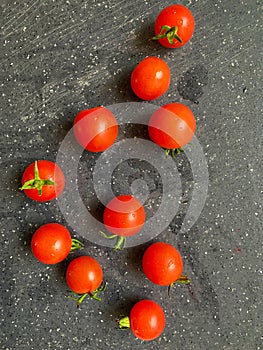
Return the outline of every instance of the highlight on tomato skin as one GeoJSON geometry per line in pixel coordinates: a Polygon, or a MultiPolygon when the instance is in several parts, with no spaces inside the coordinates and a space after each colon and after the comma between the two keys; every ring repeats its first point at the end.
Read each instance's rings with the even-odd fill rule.
{"type": "Polygon", "coordinates": [[[170,71],[169,67],[165,61],[160,58],[154,56],[150,56],[145,58],[140,62],[136,65],[131,75],[130,81],[132,90],[136,96],[143,100],[152,100],[156,99],[160,97],[168,90],[170,83],[170,71]]]}
{"type": "Polygon", "coordinates": [[[145,299],[134,304],[130,312],[129,316],[123,317],[118,321],[118,325],[119,329],[128,329],[130,328],[135,337],[141,340],[148,341],[154,340],[160,336],[163,332],[165,328],[166,320],[164,312],[161,306],[157,303],[151,300],[145,299]]]}
{"type": "Polygon", "coordinates": [[[112,112],[108,109],[104,107],[100,106],[93,108],[89,109],[80,111],[76,116],[74,120],[73,129],[74,135],[78,143],[85,149],[91,152],[102,152],[112,146],[116,139],[118,135],[118,124],[116,119],[112,112]]]}
{"type": "Polygon", "coordinates": [[[181,103],[174,102],[165,105],[155,111],[150,118],[148,125],[148,131],[150,139],[159,146],[164,148],[170,150],[180,149],[189,143],[192,139],[194,135],[196,128],[196,122],[195,117],[193,113],[189,107],[181,103]]]}
{"type": "Polygon", "coordinates": [[[173,4],[163,9],[158,15],[155,21],[154,29],[155,35],[152,39],[154,40],[158,40],[161,45],[167,48],[178,48],[184,46],[191,38],[194,32],[195,24],[194,16],[190,10],[186,7],[180,4],[173,4]]]}

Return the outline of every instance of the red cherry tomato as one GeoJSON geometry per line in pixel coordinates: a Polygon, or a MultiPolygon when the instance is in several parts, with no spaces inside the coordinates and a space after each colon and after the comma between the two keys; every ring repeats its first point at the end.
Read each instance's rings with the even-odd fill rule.
{"type": "Polygon", "coordinates": [[[120,246],[125,243],[125,237],[134,235],[138,233],[142,228],[144,224],[145,220],[145,212],[144,208],[140,202],[136,198],[131,195],[121,195],[112,199],[107,205],[104,211],[103,216],[103,222],[105,226],[108,231],[114,234],[113,236],[108,236],[108,238],[113,238],[117,236],[121,237],[114,249],[120,249],[120,246]]]}
{"type": "Polygon", "coordinates": [[[84,110],[79,112],[75,118],[74,123],[73,129],[76,139],[81,146],[89,151],[94,152],[100,152],[104,151],[112,145],[115,141],[117,137],[118,133],[118,125],[115,117],[109,110],[104,107],[98,107],[87,110],[84,110]]]}
{"type": "Polygon", "coordinates": [[[74,300],[78,300],[78,306],[88,294],[93,298],[97,300],[101,300],[97,296],[97,294],[105,289],[104,285],[102,289],[103,281],[103,271],[101,266],[98,261],[94,258],[90,256],[81,256],[76,258],[70,262],[67,268],[66,275],[66,281],[69,287],[74,293],[80,295],[74,300]]]}
{"type": "Polygon", "coordinates": [[[32,252],[36,259],[45,264],[55,264],[60,262],[66,258],[70,252],[72,245],[72,241],[71,236],[68,230],[63,226],[57,223],[50,223],[44,225],[37,229],[33,235],[31,242],[31,248],[32,252]]]}
{"type": "Polygon", "coordinates": [[[142,205],[136,198],[131,195],[121,195],[112,199],[107,205],[104,211],[103,217],[103,221],[108,231],[120,236],[132,236],[140,231],[145,221],[145,213],[144,209],[142,205]]]}
{"type": "Polygon", "coordinates": [[[160,146],[167,149],[176,149],[180,148],[184,146],[191,141],[192,138],[196,129],[196,123],[195,118],[191,110],[186,106],[182,104],[178,103],[170,103],[162,107],[154,112],[149,121],[148,129],[151,140],[160,146]]]}
{"type": "Polygon", "coordinates": [[[38,160],[28,166],[25,170],[22,177],[22,186],[21,188],[28,197],[34,200],[41,202],[49,201],[54,199],[61,195],[63,191],[65,184],[65,178],[63,173],[60,167],[56,164],[50,161],[46,160],[38,160]]]}
{"type": "Polygon", "coordinates": [[[143,270],[148,279],[154,283],[160,285],[164,286],[168,286],[172,284],[178,280],[182,276],[183,268],[183,262],[182,258],[180,254],[176,248],[169,244],[164,242],[158,242],[149,246],[146,250],[143,256],[142,263],[143,270]]]}
{"type": "Polygon", "coordinates": [[[122,318],[119,322],[119,329],[131,328],[131,330],[136,337],[142,340],[149,341],[157,338],[163,333],[165,326],[166,321],[164,312],[161,306],[155,302],[151,300],[141,300],[134,305],[130,313],[130,316],[122,318]]]}
{"type": "Polygon", "coordinates": [[[155,57],[147,57],[138,64],[134,69],[131,76],[131,86],[134,93],[140,98],[144,100],[152,100],[157,98],[164,94],[167,90],[169,86],[170,82],[170,70],[167,64],[162,59],[155,57]]]}
{"type": "Polygon", "coordinates": [[[179,4],[174,4],[176,5],[171,5],[163,9],[159,14],[156,19],[154,29],[155,33],[155,37],[152,39],[159,40],[160,44],[168,48],[176,48],[185,45],[189,41],[193,34],[195,25],[193,16],[189,9],[184,6],[179,4]]]}

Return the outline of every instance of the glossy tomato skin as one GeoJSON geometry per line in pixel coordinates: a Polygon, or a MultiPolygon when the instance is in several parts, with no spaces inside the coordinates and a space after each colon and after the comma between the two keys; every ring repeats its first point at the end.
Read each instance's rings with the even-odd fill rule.
{"type": "Polygon", "coordinates": [[[156,19],[154,29],[156,36],[162,32],[162,26],[177,27],[177,35],[182,39],[182,43],[175,39],[173,41],[171,45],[166,37],[159,40],[160,44],[168,48],[177,48],[182,46],[186,44],[191,38],[194,32],[195,23],[194,18],[190,10],[184,6],[180,4],[174,4],[176,5],[171,5],[163,9],[159,14],[156,19]]]}
{"type": "Polygon", "coordinates": [[[175,149],[180,148],[184,146],[190,142],[195,132],[196,128],[196,121],[191,109],[183,104],[179,103],[170,103],[163,106],[159,109],[154,112],[149,121],[148,128],[149,136],[153,142],[164,148],[169,149],[175,149]]]}
{"type": "Polygon", "coordinates": [[[165,286],[169,286],[181,277],[183,270],[183,261],[181,256],[179,252],[176,248],[169,244],[164,242],[156,242],[149,246],[146,250],[143,256],[142,263],[143,270],[148,279],[154,283],[160,285],[165,286]]]}
{"type": "Polygon", "coordinates": [[[156,99],[163,95],[168,89],[170,84],[170,70],[166,62],[159,58],[150,56],[142,60],[134,69],[131,76],[131,86],[133,91],[140,99],[147,100],[151,100],[156,99]]]}
{"type": "Polygon", "coordinates": [[[117,137],[118,133],[118,124],[116,119],[114,115],[107,108],[99,106],[95,108],[80,111],[75,117],[73,129],[75,137],[78,142],[81,146],[89,151],[94,152],[100,152],[104,151],[110,147],[115,141],[117,137]]]}
{"type": "MultiPolygon", "coordinates": [[[[42,180],[48,180],[52,181],[55,185],[44,185],[42,188],[42,194],[39,194],[39,190],[35,188],[29,189],[23,189],[24,193],[30,198],[36,201],[43,202],[49,201],[59,197],[62,193],[65,186],[65,178],[63,172],[59,166],[55,163],[48,160],[38,160],[37,164],[39,175],[42,180]]],[[[35,178],[35,161],[26,168],[22,176],[22,187],[26,182],[35,178]]]]}
{"type": "Polygon", "coordinates": [[[37,229],[33,235],[31,242],[31,248],[32,252],[36,259],[45,264],[55,264],[60,262],[66,258],[70,252],[72,244],[71,236],[67,228],[60,224],[56,223],[49,223],[44,225],[37,229]]]}
{"type": "Polygon", "coordinates": [[[81,256],[76,258],[70,262],[67,268],[66,275],[66,281],[70,289],[74,292],[78,294],[83,294],[92,292],[98,289],[102,283],[103,279],[103,271],[101,266],[98,261],[94,258],[90,256],[81,256]]]}
{"type": "Polygon", "coordinates": [[[130,313],[130,327],[134,335],[139,339],[149,341],[155,339],[161,335],[164,330],[166,321],[164,312],[160,305],[155,302],[151,300],[141,300],[134,305],[130,313]]]}
{"type": "Polygon", "coordinates": [[[104,211],[103,216],[103,222],[105,226],[108,231],[119,236],[130,236],[134,235],[139,232],[142,228],[145,221],[145,212],[144,208],[140,202],[136,198],[131,195],[119,195],[121,196],[114,197],[107,205],[104,211]]]}

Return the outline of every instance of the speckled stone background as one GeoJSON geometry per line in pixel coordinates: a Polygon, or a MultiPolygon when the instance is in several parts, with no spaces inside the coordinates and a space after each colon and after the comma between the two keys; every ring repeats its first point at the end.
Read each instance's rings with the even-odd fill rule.
{"type": "MultiPolygon", "coordinates": [[[[1,0],[1,228],[1,309],[0,348],[7,350],[87,349],[234,350],[257,350],[262,349],[262,158],[262,48],[262,2],[254,0],[190,0],[181,2],[190,8],[196,20],[196,29],[191,42],[177,50],[168,50],[147,39],[153,35],[154,19],[160,10],[171,2],[142,1],[46,0],[11,1],[1,0]],[[209,189],[205,206],[196,224],[185,234],[180,233],[180,226],[190,201],[192,177],[188,162],[182,153],[174,162],[182,176],[186,197],[170,226],[157,239],[167,241],[177,246],[184,258],[186,272],[191,279],[191,289],[180,285],[174,287],[171,300],[167,298],[166,290],[150,283],[143,275],[139,261],[147,244],[117,252],[85,240],[85,250],[74,255],[91,254],[102,263],[108,284],[101,303],[87,298],[79,310],[73,301],[67,298],[68,292],[64,276],[69,259],[57,266],[45,266],[35,260],[30,252],[30,239],[35,229],[44,223],[56,221],[67,225],[56,202],[38,203],[29,200],[19,189],[22,172],[31,161],[42,158],[55,160],[58,148],[71,126],[75,115],[80,109],[122,102],[139,101],[133,94],[129,86],[129,77],[135,64],[149,54],[164,58],[171,68],[172,79],[169,91],[155,102],[160,105],[173,101],[180,101],[191,107],[197,119],[197,136],[203,148],[209,167],[209,189]],[[116,320],[121,314],[127,314],[135,301],[145,297],[154,299],[164,307],[168,323],[162,336],[153,342],[141,342],[128,331],[117,331],[116,320]]],[[[130,180],[146,173],[152,191],[157,190],[158,173],[131,160],[116,169],[116,191],[126,187],[130,180]]],[[[82,160],[88,167],[80,175],[89,184],[91,171],[98,155],[85,153],[82,160]]],[[[73,236],[81,237],[69,227],[73,236]]]]}

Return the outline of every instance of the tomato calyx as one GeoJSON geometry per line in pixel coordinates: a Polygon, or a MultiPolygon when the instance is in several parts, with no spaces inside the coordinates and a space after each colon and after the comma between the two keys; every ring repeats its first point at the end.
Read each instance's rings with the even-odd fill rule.
{"type": "Polygon", "coordinates": [[[126,237],[122,236],[119,236],[115,234],[111,235],[107,234],[102,231],[100,231],[100,233],[104,238],[109,239],[117,239],[117,241],[114,247],[114,250],[123,250],[125,247],[126,241],[126,237]]]}
{"type": "Polygon", "coordinates": [[[118,329],[121,330],[125,330],[130,328],[130,320],[129,316],[124,316],[126,317],[123,317],[118,320],[117,319],[118,325],[118,329]]]}
{"type": "Polygon", "coordinates": [[[79,239],[72,238],[72,247],[71,245],[70,253],[74,252],[74,251],[79,249],[83,249],[84,246],[83,243],[78,240],[79,239]]]}
{"type": "Polygon", "coordinates": [[[104,280],[98,289],[97,287],[97,289],[93,291],[88,293],[89,296],[93,299],[98,300],[96,301],[101,301],[101,299],[102,298],[98,297],[98,294],[103,292],[105,291],[107,286],[107,282],[105,281],[104,280]]]}
{"type": "Polygon", "coordinates": [[[179,284],[189,285],[190,283],[190,278],[189,280],[188,276],[184,275],[181,275],[176,281],[171,283],[168,287],[168,295],[170,298],[171,294],[171,290],[175,283],[181,283],[179,284]]]}
{"type": "Polygon", "coordinates": [[[97,301],[101,301],[101,298],[97,295],[100,293],[104,292],[107,286],[107,282],[103,281],[99,288],[91,292],[80,294],[73,292],[73,294],[68,296],[71,300],[77,301],[77,307],[79,308],[84,299],[88,296],[97,301]]]}
{"type": "Polygon", "coordinates": [[[190,280],[187,275],[182,275],[174,282],[178,283],[183,284],[190,284],[190,280]]]}
{"type": "Polygon", "coordinates": [[[173,158],[175,158],[176,155],[178,155],[183,152],[183,149],[181,148],[176,148],[174,149],[166,149],[165,152],[166,156],[172,155],[170,156],[173,158]]]}
{"type": "Polygon", "coordinates": [[[174,26],[163,25],[161,28],[160,33],[152,38],[152,40],[157,40],[166,38],[171,45],[175,44],[174,40],[176,40],[183,44],[183,40],[181,38],[177,33],[178,31],[178,27],[174,26]]]}
{"type": "Polygon", "coordinates": [[[43,186],[47,185],[51,185],[54,186],[55,184],[56,183],[48,179],[41,179],[39,175],[38,164],[37,166],[37,161],[35,161],[34,166],[34,178],[27,181],[26,181],[20,189],[20,190],[33,189],[37,189],[40,196],[42,195],[42,190],[43,186]]]}

